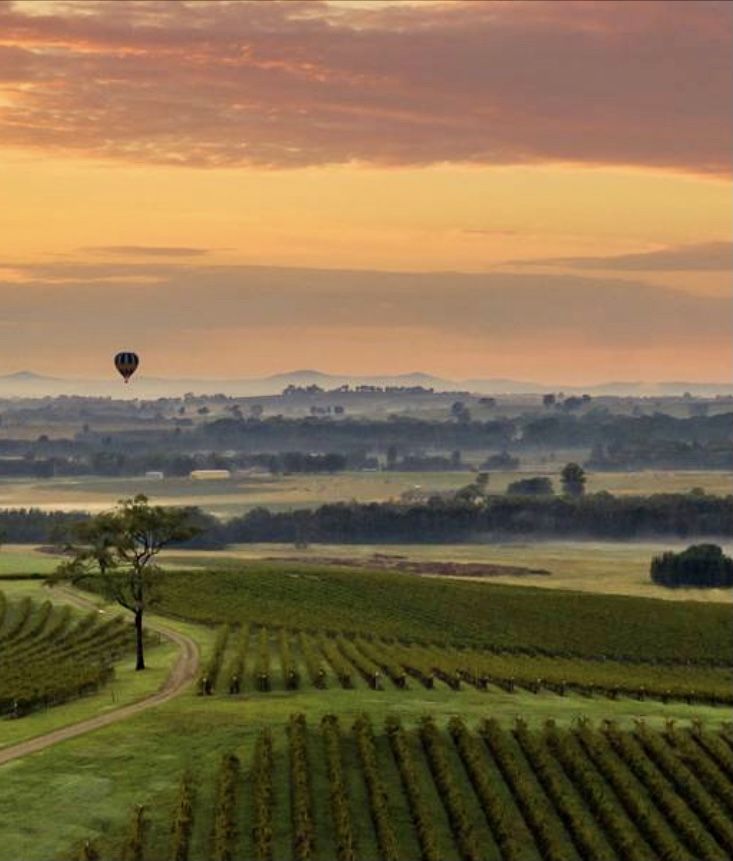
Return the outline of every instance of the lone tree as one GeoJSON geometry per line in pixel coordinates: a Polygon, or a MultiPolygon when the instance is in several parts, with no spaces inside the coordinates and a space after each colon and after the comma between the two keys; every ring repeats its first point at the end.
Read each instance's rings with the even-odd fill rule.
{"type": "Polygon", "coordinates": [[[563,492],[569,496],[575,497],[579,497],[583,495],[585,491],[586,479],[586,474],[582,467],[575,463],[571,462],[564,467],[561,473],[561,477],[563,492]]]}
{"type": "Polygon", "coordinates": [[[136,670],[144,670],[143,613],[152,601],[161,570],[154,560],[165,546],[191,539],[202,530],[191,521],[196,511],[188,508],[175,508],[150,505],[146,496],[138,495],[131,499],[121,500],[116,509],[110,512],[105,512],[73,525],[71,539],[65,548],[70,557],[57,568],[53,579],[77,583],[93,581],[100,592],[133,613],[136,632],[136,670]]]}

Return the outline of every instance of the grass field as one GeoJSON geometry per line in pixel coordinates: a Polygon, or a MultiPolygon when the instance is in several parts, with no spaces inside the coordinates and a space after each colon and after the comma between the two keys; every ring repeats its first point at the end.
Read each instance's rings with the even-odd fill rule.
{"type": "MultiPolygon", "coordinates": [[[[170,551],[166,558],[180,566],[205,565],[216,567],[228,559],[248,561],[278,558],[317,562],[323,559],[350,560],[375,564],[375,554],[424,562],[496,563],[550,571],[551,576],[542,578],[493,575],[488,582],[565,589],[671,600],[733,603],[733,591],[721,589],[669,589],[653,584],[649,577],[649,565],[653,556],[670,549],[682,549],[686,544],[670,539],[669,541],[642,542],[545,541],[483,544],[339,545],[315,544],[305,549],[286,544],[252,544],[235,546],[216,554],[206,551],[170,551]]],[[[733,553],[733,546],[723,542],[727,554],[733,553]]]]}
{"type": "Polygon", "coordinates": [[[19,575],[50,574],[58,564],[58,558],[49,555],[37,552],[34,548],[30,548],[26,545],[13,545],[0,548],[0,578],[7,576],[19,575]]]}
{"type": "MultiPolygon", "coordinates": [[[[81,510],[98,511],[111,507],[121,498],[144,492],[159,504],[195,504],[218,516],[230,517],[261,505],[274,509],[317,506],[323,503],[348,500],[379,501],[398,497],[405,491],[419,486],[427,493],[455,490],[471,481],[471,472],[351,472],[332,475],[250,476],[222,481],[199,481],[186,478],[146,479],[139,478],[117,479],[94,477],[46,479],[42,482],[10,480],[0,480],[0,507],[36,507],[46,510],[81,510]]],[[[729,494],[733,486],[733,473],[696,471],[645,471],[625,473],[589,473],[588,492],[607,490],[615,494],[641,494],[663,492],[686,492],[697,486],[712,494],[729,494]]],[[[508,483],[529,475],[547,475],[554,479],[557,490],[560,486],[558,476],[564,462],[560,461],[517,472],[497,472],[491,474],[489,491],[503,494],[508,483]]]]}
{"type": "MultiPolygon", "coordinates": [[[[241,561],[265,560],[274,558],[318,562],[325,559],[351,559],[363,564],[373,563],[375,554],[399,557],[419,562],[495,563],[550,571],[551,576],[542,578],[493,575],[487,582],[557,589],[569,589],[587,592],[657,598],[665,600],[733,603],[733,591],[722,589],[669,589],[653,584],[649,578],[649,565],[652,557],[668,549],[682,549],[686,544],[671,540],[660,542],[540,541],[527,543],[435,545],[313,545],[305,549],[283,544],[255,544],[234,546],[222,552],[170,550],[163,555],[165,563],[178,568],[201,566],[216,567],[241,561]]],[[[51,573],[58,563],[58,558],[26,545],[8,545],[0,549],[0,579],[10,576],[51,573]]],[[[733,553],[733,545],[723,543],[727,554],[733,553]]]]}

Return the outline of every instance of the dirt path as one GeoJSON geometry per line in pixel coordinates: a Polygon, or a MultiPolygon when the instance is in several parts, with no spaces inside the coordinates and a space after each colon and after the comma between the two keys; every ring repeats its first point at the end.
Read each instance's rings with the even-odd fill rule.
{"type": "MultiPolygon", "coordinates": [[[[139,701],[25,741],[12,745],[0,750],[0,765],[39,751],[61,742],[126,719],[170,700],[182,692],[190,682],[196,678],[199,667],[199,653],[195,642],[189,637],[156,622],[149,622],[146,627],[150,630],[157,632],[178,646],[179,652],[176,662],[161,688],[156,692],[139,701]]],[[[65,587],[57,588],[56,593],[66,601],[82,609],[99,609],[97,605],[65,587]]]]}

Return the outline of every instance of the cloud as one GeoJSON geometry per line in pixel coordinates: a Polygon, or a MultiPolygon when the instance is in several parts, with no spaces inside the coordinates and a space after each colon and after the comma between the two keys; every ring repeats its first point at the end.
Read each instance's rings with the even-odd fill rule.
{"type": "Polygon", "coordinates": [[[525,344],[553,342],[571,351],[578,348],[647,349],[659,344],[691,347],[698,343],[728,345],[732,336],[728,299],[694,296],[662,287],[619,279],[526,273],[408,273],[243,266],[213,266],[169,263],[93,264],[66,262],[12,267],[22,273],[22,282],[0,281],[0,300],[10,333],[4,335],[3,349],[32,353],[35,345],[57,345],[60,353],[88,338],[114,343],[135,334],[136,344],[151,345],[185,331],[193,350],[215,337],[222,351],[238,347],[247,333],[290,330],[306,341],[317,330],[323,350],[328,351],[328,331],[338,340],[339,334],[357,326],[373,333],[373,339],[395,329],[432,331],[437,345],[444,338],[464,337],[488,344],[525,344]],[[13,344],[12,325],[17,325],[18,344],[13,344]]]}
{"type": "Polygon", "coordinates": [[[202,256],[210,253],[211,249],[205,248],[177,246],[166,247],[162,246],[119,245],[121,246],[91,246],[85,247],[79,250],[97,255],[106,256],[155,257],[167,257],[176,258],[181,257],[202,256]]]}
{"type": "Polygon", "coordinates": [[[536,259],[510,261],[512,265],[549,266],[560,266],[570,268],[594,270],[639,271],[700,271],[727,271],[733,269],[733,248],[729,242],[716,242],[712,242],[672,246],[654,251],[622,255],[602,256],[540,258],[536,259]]]}
{"type": "Polygon", "coordinates": [[[717,0],[639,0],[635,2],[556,0],[348,6],[311,2],[93,2],[0,5],[0,140],[6,145],[36,148],[46,152],[143,163],[208,167],[250,165],[279,168],[354,162],[381,165],[422,165],[446,163],[501,164],[549,162],[637,165],[721,175],[731,173],[731,4],[717,0]]]}

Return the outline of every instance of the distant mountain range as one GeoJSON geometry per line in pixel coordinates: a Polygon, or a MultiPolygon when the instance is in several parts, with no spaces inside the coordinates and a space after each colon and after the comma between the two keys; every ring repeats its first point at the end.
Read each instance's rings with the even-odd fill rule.
{"type": "Polygon", "coordinates": [[[316,385],[330,390],[342,385],[421,386],[439,391],[465,391],[485,395],[498,395],[558,392],[616,396],[679,396],[686,392],[699,396],[733,395],[733,384],[674,381],[649,383],[638,381],[609,382],[585,386],[554,385],[500,378],[475,378],[464,380],[451,380],[420,372],[406,374],[365,376],[330,374],[314,370],[298,370],[259,378],[219,379],[163,378],[138,376],[127,387],[117,378],[91,380],[54,377],[23,371],[0,376],[0,397],[37,397],[67,395],[81,395],[120,398],[141,398],[176,397],[188,392],[199,394],[221,393],[238,397],[273,395],[278,394],[289,385],[303,386],[316,385]]]}

